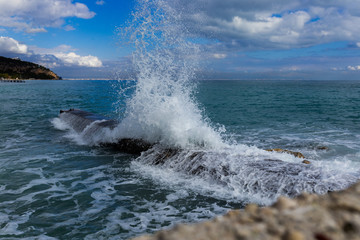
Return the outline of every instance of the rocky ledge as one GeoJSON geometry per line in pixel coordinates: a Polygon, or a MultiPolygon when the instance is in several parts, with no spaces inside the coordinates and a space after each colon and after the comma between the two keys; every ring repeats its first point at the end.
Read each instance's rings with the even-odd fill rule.
{"type": "Polygon", "coordinates": [[[281,197],[271,207],[260,207],[255,204],[248,204],[244,210],[232,210],[225,215],[206,222],[190,225],[179,225],[170,230],[164,230],[148,236],[141,236],[133,240],[178,240],[182,239],[203,240],[213,240],[218,239],[231,240],[235,239],[268,240],[274,239],[289,240],[297,240],[314,239],[319,240],[356,239],[360,239],[360,182],[345,190],[337,192],[331,192],[325,195],[308,194],[304,193],[293,199],[281,197]]]}

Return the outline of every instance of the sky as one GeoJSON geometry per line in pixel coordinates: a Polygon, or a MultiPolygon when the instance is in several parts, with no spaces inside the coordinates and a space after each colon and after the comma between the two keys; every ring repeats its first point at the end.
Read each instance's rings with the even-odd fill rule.
{"type": "MultiPolygon", "coordinates": [[[[309,80],[360,80],[360,12],[360,0],[271,0],[158,0],[166,2],[178,10],[181,21],[188,30],[192,39],[196,39],[203,51],[199,59],[202,63],[200,70],[202,78],[217,79],[270,79],[309,80]]],[[[132,51],[128,46],[122,45],[118,29],[126,25],[136,4],[133,0],[0,0],[0,56],[10,57],[38,63],[49,68],[64,78],[100,78],[111,79],[121,77],[127,70],[132,51]]]]}

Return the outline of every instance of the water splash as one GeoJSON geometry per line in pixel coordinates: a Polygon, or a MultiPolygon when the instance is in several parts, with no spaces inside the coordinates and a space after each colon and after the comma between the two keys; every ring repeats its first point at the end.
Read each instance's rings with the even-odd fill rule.
{"type": "Polygon", "coordinates": [[[127,102],[125,117],[118,129],[122,135],[144,139],[150,142],[158,142],[173,147],[187,148],[192,147],[213,147],[223,144],[219,133],[211,127],[193,97],[195,84],[192,80],[194,79],[198,61],[199,47],[188,39],[189,35],[184,25],[180,23],[181,15],[168,1],[160,0],[139,0],[131,22],[125,30],[128,38],[135,48],[133,55],[133,65],[136,76],[136,88],[132,97],[127,102]]]}

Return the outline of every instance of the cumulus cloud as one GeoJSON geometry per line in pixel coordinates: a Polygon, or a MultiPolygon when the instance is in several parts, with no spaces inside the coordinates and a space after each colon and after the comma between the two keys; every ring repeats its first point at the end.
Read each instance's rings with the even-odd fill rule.
{"type": "Polygon", "coordinates": [[[26,54],[28,53],[28,49],[27,45],[19,43],[17,40],[13,39],[14,38],[0,36],[0,54],[26,54]]]}
{"type": "Polygon", "coordinates": [[[360,65],[356,66],[348,66],[347,68],[348,70],[355,71],[360,70],[360,65]]]}
{"type": "Polygon", "coordinates": [[[70,0],[12,0],[0,0],[0,26],[12,28],[20,31],[24,31],[30,33],[45,32],[47,27],[60,27],[65,23],[64,18],[73,17],[88,19],[94,17],[95,13],[90,11],[86,5],[82,3],[74,2],[70,0]]]}
{"type": "Polygon", "coordinates": [[[88,67],[102,67],[102,63],[97,57],[89,55],[87,56],[80,56],[73,52],[68,52],[70,53],[56,53],[54,54],[57,58],[61,60],[67,65],[74,65],[88,67]]]}
{"type": "Polygon", "coordinates": [[[21,58],[25,58],[30,61],[33,61],[48,67],[69,66],[89,67],[94,68],[103,67],[102,61],[98,57],[90,55],[86,56],[82,56],[75,53],[76,49],[75,49],[68,45],[60,45],[52,49],[41,48],[34,46],[28,46],[12,38],[8,37],[0,36],[0,54],[4,56],[11,57],[19,56],[21,58]]]}
{"type": "Polygon", "coordinates": [[[213,57],[217,59],[223,59],[227,57],[227,54],[216,53],[212,55],[214,56],[213,57]]]}
{"type": "Polygon", "coordinates": [[[340,0],[328,1],[320,0],[308,1],[296,0],[292,1],[282,0],[257,0],[247,1],[229,0],[225,1],[215,0],[188,0],[182,2],[186,10],[182,15],[185,20],[188,24],[190,31],[194,34],[212,38],[218,40],[228,48],[265,49],[272,49],[276,48],[280,49],[298,47],[306,47],[336,41],[351,41],[356,42],[360,37],[360,29],[355,26],[360,26],[360,5],[348,0],[340,0]]]}

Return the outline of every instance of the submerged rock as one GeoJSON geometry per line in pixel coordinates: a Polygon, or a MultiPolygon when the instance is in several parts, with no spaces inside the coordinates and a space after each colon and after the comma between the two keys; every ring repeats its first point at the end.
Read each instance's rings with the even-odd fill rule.
{"type": "Polygon", "coordinates": [[[206,222],[190,225],[179,225],[170,230],[160,231],[152,235],[135,238],[134,240],[175,240],[190,239],[194,240],[213,239],[225,239],[229,240],[242,239],[256,239],[260,240],[277,239],[294,240],[311,239],[326,240],[337,239],[341,240],[356,239],[360,239],[360,182],[345,190],[337,192],[331,192],[325,195],[303,194],[294,199],[290,199],[285,197],[280,197],[272,206],[262,208],[254,204],[250,204],[243,210],[232,210],[225,215],[206,222]]]}
{"type": "Polygon", "coordinates": [[[101,143],[100,146],[104,146],[109,147],[115,150],[126,153],[133,154],[139,154],[144,151],[148,150],[153,145],[143,140],[139,139],[126,138],[122,138],[115,142],[109,143],[101,143]]]}
{"type": "Polygon", "coordinates": [[[307,164],[311,164],[311,162],[307,160],[303,160],[302,163],[307,164]]]}
{"type": "Polygon", "coordinates": [[[273,152],[273,151],[281,153],[287,153],[299,158],[305,158],[305,157],[302,153],[288,150],[277,148],[273,148],[275,149],[266,149],[266,151],[273,152]]]}
{"type": "Polygon", "coordinates": [[[92,141],[92,139],[96,139],[97,136],[102,136],[106,131],[110,131],[117,127],[119,123],[117,120],[111,119],[104,116],[81,110],[77,109],[71,109],[67,110],[60,110],[60,119],[69,125],[73,129],[82,136],[84,140],[95,145],[98,145],[112,148],[119,151],[132,154],[139,154],[147,150],[153,146],[149,143],[141,139],[131,138],[122,138],[116,139],[112,141],[105,141],[101,139],[94,143],[92,141]]]}
{"type": "Polygon", "coordinates": [[[325,146],[319,146],[315,149],[320,150],[329,150],[329,148],[325,146]]]}

